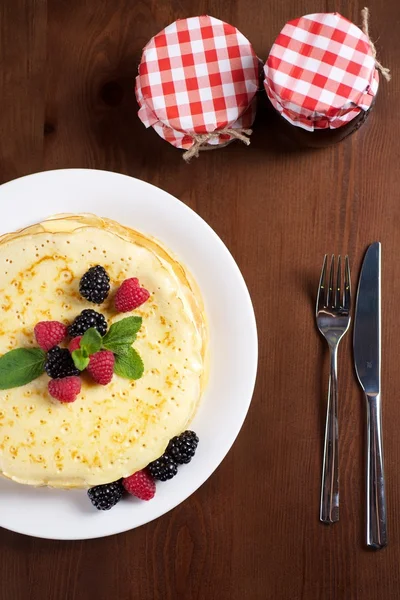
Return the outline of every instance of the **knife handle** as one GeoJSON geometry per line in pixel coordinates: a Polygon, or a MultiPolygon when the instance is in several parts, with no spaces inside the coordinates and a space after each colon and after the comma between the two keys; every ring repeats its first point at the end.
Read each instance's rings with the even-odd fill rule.
{"type": "Polygon", "coordinates": [[[381,549],[387,545],[386,499],[383,459],[382,433],[381,412],[381,402],[379,394],[371,395],[366,394],[367,404],[367,475],[366,479],[367,491],[367,507],[366,540],[367,546],[373,549],[381,549]]]}

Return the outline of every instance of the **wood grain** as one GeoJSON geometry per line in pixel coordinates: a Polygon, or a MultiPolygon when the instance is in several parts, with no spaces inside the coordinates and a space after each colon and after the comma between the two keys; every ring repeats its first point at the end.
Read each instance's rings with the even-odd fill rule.
{"type": "Polygon", "coordinates": [[[263,60],[285,20],[310,12],[336,10],[357,22],[363,3],[353,1],[253,0],[3,0],[0,4],[0,183],[39,170],[67,167],[91,167],[127,173],[162,187],[192,207],[212,226],[230,248],[247,281],[256,309],[260,342],[259,375],[251,409],[236,444],[215,474],[185,503],[153,523],[119,536],[84,542],[51,542],[0,531],[0,600],[100,600],[112,597],[122,600],[388,600],[399,598],[400,580],[400,410],[398,401],[400,329],[397,306],[400,295],[400,169],[400,124],[397,113],[400,102],[400,6],[397,0],[370,0],[371,28],[382,63],[392,68],[392,83],[382,83],[376,106],[367,124],[355,135],[337,146],[321,151],[291,152],[281,146],[267,112],[261,110],[250,149],[238,144],[205,155],[186,166],[179,152],[142,126],[136,114],[134,79],[142,48],[149,38],[178,17],[207,13],[235,24],[250,40],[263,60]],[[385,451],[388,492],[389,548],[377,554],[364,550],[364,407],[351,362],[351,337],[345,338],[340,352],[340,431],[341,521],[331,528],[318,524],[318,509],[327,370],[326,349],[313,324],[313,304],[323,253],[350,253],[354,284],[366,246],[377,238],[383,244],[383,394],[385,451]]]}

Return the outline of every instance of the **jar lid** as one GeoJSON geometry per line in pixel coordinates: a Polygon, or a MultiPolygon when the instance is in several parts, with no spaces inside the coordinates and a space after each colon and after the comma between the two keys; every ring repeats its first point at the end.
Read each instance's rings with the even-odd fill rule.
{"type": "Polygon", "coordinates": [[[264,84],[268,96],[275,109],[292,124],[310,131],[317,129],[338,128],[355,118],[362,110],[367,111],[370,107],[378,90],[379,78],[369,38],[355,25],[337,13],[318,13],[301,17],[287,23],[274,43],[264,68],[265,77],[264,84]]]}
{"type": "MultiPolygon", "coordinates": [[[[136,95],[140,108],[138,115],[146,127],[153,126],[162,137],[177,147],[189,148],[194,142],[192,134],[206,134],[229,128],[242,127],[239,121],[243,118],[246,122],[255,110],[251,105],[258,88],[258,59],[249,41],[234,27],[210,16],[199,16],[174,22],[149,41],[144,49],[136,82],[136,95]]],[[[206,141],[211,144],[218,144],[221,136],[224,142],[232,136],[224,134],[206,141]]]]}
{"type": "MultiPolygon", "coordinates": [[[[138,114],[142,122],[147,128],[152,127],[158,134],[161,137],[175,147],[186,150],[190,149],[193,145],[193,135],[184,132],[176,130],[166,125],[155,117],[154,113],[149,110],[142,95],[139,79],[136,80],[136,96],[139,106],[139,110],[138,114]]],[[[256,114],[256,98],[254,98],[247,110],[241,115],[237,121],[230,126],[231,129],[247,129],[251,127],[254,121],[256,114]]],[[[230,134],[222,133],[219,135],[211,138],[207,141],[207,145],[214,146],[223,145],[234,138],[230,134]]]]}

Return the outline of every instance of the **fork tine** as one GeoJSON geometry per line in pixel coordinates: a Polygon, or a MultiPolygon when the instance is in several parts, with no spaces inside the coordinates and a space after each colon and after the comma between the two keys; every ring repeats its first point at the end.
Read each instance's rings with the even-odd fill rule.
{"type": "Polygon", "coordinates": [[[317,301],[317,311],[323,309],[325,302],[325,294],[326,296],[325,289],[326,271],[327,259],[327,255],[325,254],[323,262],[318,290],[317,301]]]}
{"type": "Polygon", "coordinates": [[[341,255],[338,256],[337,273],[337,281],[335,291],[334,300],[334,304],[335,308],[339,309],[341,304],[341,300],[340,293],[342,287],[341,274],[341,255]]]}
{"type": "Polygon", "coordinates": [[[351,282],[350,273],[349,260],[346,254],[345,261],[345,275],[344,279],[343,302],[343,306],[346,310],[350,310],[351,306],[351,282]]]}
{"type": "Polygon", "coordinates": [[[333,292],[334,282],[334,267],[335,259],[334,255],[332,255],[330,265],[329,282],[326,293],[326,306],[330,306],[334,307],[334,296],[333,292]]]}

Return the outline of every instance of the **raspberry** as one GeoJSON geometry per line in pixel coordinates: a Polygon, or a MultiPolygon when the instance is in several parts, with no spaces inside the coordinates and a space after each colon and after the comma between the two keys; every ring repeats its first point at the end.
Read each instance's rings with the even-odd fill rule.
{"type": "Polygon", "coordinates": [[[148,501],[154,497],[156,490],[156,485],[154,480],[149,474],[146,469],[139,471],[128,477],[123,479],[122,482],[123,486],[128,493],[142,500],[148,501]]]}
{"type": "Polygon", "coordinates": [[[69,350],[65,348],[60,348],[59,346],[55,346],[48,351],[45,366],[46,373],[53,379],[59,379],[71,376],[78,376],[81,372],[76,368],[69,350]]]}
{"type": "Polygon", "coordinates": [[[130,278],[123,282],[117,292],[115,298],[115,307],[118,312],[128,312],[138,307],[148,300],[150,293],[145,288],[141,287],[137,278],[130,278]]]}
{"type": "Polygon", "coordinates": [[[192,431],[188,430],[177,436],[171,439],[165,452],[174,459],[179,464],[188,464],[194,456],[199,440],[198,436],[192,431]]]}
{"type": "Polygon", "coordinates": [[[166,481],[173,478],[177,473],[178,467],[174,459],[165,453],[160,457],[160,458],[150,463],[147,468],[151,476],[155,479],[162,481],[166,481]]]}
{"type": "Polygon", "coordinates": [[[67,333],[67,328],[64,324],[57,321],[44,321],[37,323],[34,329],[35,338],[38,344],[43,350],[47,351],[60,343],[66,337],[67,333]]]}
{"type": "Polygon", "coordinates": [[[96,328],[103,337],[107,331],[107,321],[103,315],[91,309],[84,309],[75,319],[72,325],[69,325],[68,332],[71,337],[76,337],[82,335],[90,328],[96,328]]]}
{"type": "Polygon", "coordinates": [[[101,350],[90,356],[89,366],[88,364],[87,370],[94,380],[98,383],[102,385],[107,385],[111,380],[113,376],[114,364],[115,360],[113,352],[106,350],[101,350]]]}
{"type": "Polygon", "coordinates": [[[76,336],[78,337],[74,337],[70,342],[68,348],[71,354],[72,354],[72,352],[80,348],[80,342],[83,336],[76,336]]]}
{"type": "Polygon", "coordinates": [[[82,296],[89,301],[96,304],[101,304],[108,296],[110,288],[110,279],[104,267],[97,265],[98,266],[91,267],[83,276],[80,281],[79,290],[82,296]]]}
{"type": "Polygon", "coordinates": [[[99,510],[109,510],[121,500],[124,490],[121,480],[107,484],[99,485],[89,489],[87,493],[89,498],[94,506],[99,510]]]}
{"type": "Polygon", "coordinates": [[[49,381],[48,386],[48,390],[51,396],[62,402],[66,403],[70,403],[75,401],[77,397],[81,390],[81,379],[77,376],[71,376],[61,379],[53,379],[49,381]]]}

